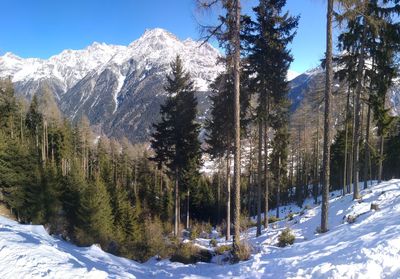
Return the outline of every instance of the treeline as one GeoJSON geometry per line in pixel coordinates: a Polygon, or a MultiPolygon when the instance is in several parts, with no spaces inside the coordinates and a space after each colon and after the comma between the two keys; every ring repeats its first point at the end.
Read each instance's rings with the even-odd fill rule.
{"type": "MultiPolygon", "coordinates": [[[[145,260],[158,254],[157,246],[164,245],[163,240],[172,230],[171,223],[173,212],[173,198],[172,193],[173,181],[150,160],[152,154],[147,145],[133,145],[125,138],[119,141],[102,136],[95,136],[91,130],[89,121],[85,118],[74,124],[61,117],[49,88],[44,87],[38,91],[29,104],[15,96],[13,86],[10,80],[0,82],[0,176],[1,202],[7,206],[21,223],[43,224],[51,234],[59,235],[80,245],[100,244],[104,250],[138,260],[145,260]]],[[[194,182],[195,186],[191,192],[190,214],[198,220],[216,223],[216,187],[212,187],[212,182],[208,177],[200,176],[194,182]]]]}

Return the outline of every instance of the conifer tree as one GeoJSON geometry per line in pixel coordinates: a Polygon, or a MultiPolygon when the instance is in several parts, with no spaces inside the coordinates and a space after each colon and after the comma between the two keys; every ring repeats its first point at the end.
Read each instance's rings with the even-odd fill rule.
{"type": "MultiPolygon", "coordinates": [[[[233,153],[234,143],[234,118],[233,120],[234,113],[233,76],[228,73],[221,73],[211,85],[212,95],[210,96],[211,104],[211,109],[210,116],[206,121],[205,127],[206,133],[207,152],[215,159],[220,158],[225,158],[226,180],[226,221],[227,225],[226,232],[226,239],[230,240],[231,218],[231,158],[233,153]]],[[[247,105],[242,97],[242,112],[244,112],[247,105]]],[[[245,125],[242,120],[242,126],[245,125]]]]}
{"type": "Polygon", "coordinates": [[[106,248],[112,236],[113,230],[113,220],[112,209],[110,203],[110,197],[105,185],[101,178],[97,177],[94,180],[89,182],[87,186],[83,191],[81,196],[77,214],[77,225],[75,228],[75,238],[80,245],[86,245],[94,243],[100,243],[104,249],[106,248]]]}
{"type": "Polygon", "coordinates": [[[0,128],[4,133],[12,139],[16,136],[16,129],[17,125],[18,105],[15,96],[14,88],[10,79],[7,80],[0,80],[0,128]]]}
{"type": "MultiPolygon", "coordinates": [[[[40,181],[39,171],[35,154],[31,148],[20,144],[15,140],[6,139],[1,131],[0,133],[0,138],[1,142],[0,147],[0,188],[4,200],[14,213],[19,221],[26,222],[31,221],[36,212],[36,208],[29,206],[33,199],[38,199],[29,195],[30,190],[38,186],[40,181]]],[[[37,206],[40,204],[36,203],[34,204],[37,206]]]]}
{"type": "Polygon", "coordinates": [[[194,95],[193,84],[188,73],[184,72],[182,61],[178,55],[171,65],[172,73],[167,78],[168,83],[165,89],[168,93],[168,97],[165,104],[160,108],[161,119],[159,123],[154,125],[155,132],[152,135],[151,145],[157,155],[152,159],[160,165],[165,164],[175,179],[174,195],[175,203],[174,201],[175,208],[174,233],[178,236],[179,220],[179,206],[180,196],[179,192],[180,184],[184,184],[184,172],[195,172],[199,169],[200,163],[200,143],[198,138],[199,134],[199,125],[196,121],[197,107],[197,101],[194,95]]]}
{"type": "MultiPolygon", "coordinates": [[[[258,165],[257,200],[257,235],[261,235],[261,191],[263,179],[262,170],[263,161],[267,160],[267,146],[263,146],[263,137],[268,137],[268,126],[272,120],[268,118],[275,106],[288,106],[285,100],[288,89],[287,90],[286,76],[289,66],[293,59],[287,46],[293,39],[295,35],[294,29],[297,27],[299,17],[291,17],[288,13],[282,14],[282,10],[286,4],[286,0],[271,1],[269,0],[261,0],[258,6],[253,9],[256,15],[256,21],[251,21],[248,17],[246,26],[250,27],[245,36],[249,49],[248,64],[252,87],[258,97],[257,109],[256,109],[259,134],[258,143],[258,165]],[[264,150],[264,160],[262,157],[262,150],[264,150]],[[272,111],[270,108],[272,103],[272,111]]],[[[265,190],[265,202],[267,208],[269,199],[268,178],[264,180],[265,190]]],[[[287,121],[286,117],[277,115],[274,121],[287,121]]],[[[285,111],[280,109],[275,109],[275,112],[285,111]]],[[[264,223],[266,226],[268,221],[266,217],[264,223]]],[[[267,168],[263,171],[267,173],[267,168]]],[[[265,178],[269,175],[265,174],[265,178]]]]}
{"type": "MultiPolygon", "coordinates": [[[[343,13],[337,16],[339,22],[346,22],[346,31],[339,36],[339,45],[341,50],[345,50],[349,53],[348,57],[353,57],[354,61],[352,64],[355,65],[357,70],[354,76],[355,92],[354,112],[353,155],[354,164],[353,171],[354,189],[353,196],[354,200],[359,198],[359,172],[360,162],[359,157],[360,149],[361,103],[361,95],[364,89],[363,83],[368,82],[368,76],[369,66],[365,63],[369,60],[376,64],[375,54],[380,42],[379,35],[386,27],[390,25],[390,20],[392,16],[399,13],[399,5],[398,1],[386,0],[381,2],[375,1],[364,0],[362,1],[341,1],[341,5],[344,9],[343,13]]],[[[371,68],[376,68],[373,64],[371,68]]]]}
{"type": "Polygon", "coordinates": [[[400,14],[400,3],[391,7],[381,6],[374,1],[371,5],[371,16],[374,16],[376,19],[385,22],[379,24],[376,36],[375,44],[371,45],[371,54],[373,61],[372,69],[365,74],[370,76],[371,91],[370,95],[371,103],[378,129],[378,135],[380,138],[380,155],[378,167],[378,183],[382,181],[384,149],[384,139],[394,118],[390,114],[390,109],[386,108],[386,100],[387,94],[394,80],[398,73],[398,67],[395,61],[396,54],[400,49],[400,28],[393,18],[394,14],[400,14]]]}
{"type": "Polygon", "coordinates": [[[73,160],[71,166],[70,171],[68,175],[63,177],[62,179],[64,187],[62,188],[61,199],[63,208],[67,222],[66,230],[69,235],[73,235],[74,229],[79,223],[79,218],[78,213],[83,195],[88,186],[84,176],[83,172],[78,163],[77,160],[73,160]]]}
{"type": "Polygon", "coordinates": [[[332,59],[332,38],[333,4],[334,0],[328,0],[327,7],[327,15],[326,38],[326,59],[325,57],[326,65],[325,74],[326,78],[325,83],[325,92],[324,96],[325,100],[324,119],[324,134],[323,157],[323,163],[322,176],[323,184],[322,195],[321,218],[321,225],[320,229],[323,233],[328,231],[328,205],[329,193],[330,171],[330,167],[329,163],[330,153],[331,127],[330,123],[331,111],[331,102],[330,104],[332,85],[333,74],[332,59]]]}

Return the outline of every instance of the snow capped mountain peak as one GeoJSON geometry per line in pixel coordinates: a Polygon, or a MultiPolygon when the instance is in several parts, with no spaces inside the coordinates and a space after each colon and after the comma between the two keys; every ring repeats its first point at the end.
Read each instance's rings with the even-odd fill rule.
{"type": "Polygon", "coordinates": [[[133,139],[139,132],[142,139],[146,138],[149,122],[156,120],[158,107],[165,96],[164,88],[165,78],[170,70],[170,63],[175,59],[176,55],[180,55],[185,70],[189,72],[194,82],[195,87],[201,96],[203,107],[205,107],[208,86],[223,69],[223,65],[216,65],[220,55],[219,51],[207,43],[203,44],[191,39],[181,40],[170,32],[160,28],[145,30],[142,36],[127,46],[94,42],[85,48],[79,50],[67,49],[47,59],[40,59],[32,58],[24,59],[10,53],[0,56],[0,78],[11,77],[17,92],[30,98],[45,83],[51,88],[59,102],[60,108],[67,117],[78,120],[81,115],[86,115],[94,125],[99,125],[107,134],[130,135],[133,139]]]}
{"type": "Polygon", "coordinates": [[[3,57],[4,59],[17,60],[22,60],[22,58],[18,56],[11,52],[6,52],[3,57]]]}
{"type": "Polygon", "coordinates": [[[130,45],[134,44],[135,42],[140,40],[143,41],[147,41],[152,40],[150,41],[157,40],[163,41],[168,40],[179,41],[179,40],[175,35],[168,31],[164,29],[160,28],[156,28],[152,29],[146,29],[143,35],[137,40],[131,43],[130,45]]]}
{"type": "MultiPolygon", "coordinates": [[[[155,65],[163,65],[168,66],[171,60],[179,53],[186,64],[188,70],[192,70],[190,64],[195,60],[200,63],[202,59],[209,60],[207,56],[211,55],[213,61],[204,66],[210,67],[214,67],[214,58],[219,56],[218,51],[206,43],[199,49],[200,43],[190,39],[183,41],[179,40],[176,36],[162,28],[147,29],[140,38],[134,41],[128,46],[110,45],[103,43],[95,42],[84,49],[78,50],[67,49],[56,55],[52,56],[46,60],[32,58],[24,59],[12,53],[7,52],[4,56],[0,56],[0,77],[12,76],[14,82],[33,80],[39,80],[45,78],[57,78],[63,85],[65,91],[72,87],[81,79],[94,70],[104,69],[108,67],[107,65],[124,65],[127,61],[136,60],[139,68],[144,67],[151,68],[155,65]]],[[[196,66],[192,69],[198,70],[196,66]]]]}

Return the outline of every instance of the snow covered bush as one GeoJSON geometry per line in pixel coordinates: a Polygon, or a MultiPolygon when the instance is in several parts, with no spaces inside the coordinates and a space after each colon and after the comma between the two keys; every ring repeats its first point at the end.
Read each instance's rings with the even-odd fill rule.
{"type": "Polygon", "coordinates": [[[279,235],[278,240],[278,246],[280,247],[284,247],[288,245],[292,245],[294,243],[295,239],[295,237],[292,232],[290,228],[287,228],[282,231],[283,232],[279,235]]]}
{"type": "Polygon", "coordinates": [[[212,227],[210,223],[204,222],[193,222],[193,223],[190,229],[190,239],[193,240],[200,237],[201,238],[209,238],[212,231],[212,227]]]}
{"type": "Polygon", "coordinates": [[[132,245],[131,249],[127,249],[123,255],[128,254],[129,257],[139,261],[144,262],[151,258],[155,256],[159,259],[164,259],[170,257],[173,251],[173,249],[176,245],[173,239],[169,239],[165,234],[163,230],[163,223],[157,218],[150,218],[145,220],[145,221],[141,238],[136,240],[132,245]]]}
{"type": "Polygon", "coordinates": [[[214,238],[210,240],[209,245],[212,247],[216,247],[217,245],[217,240],[214,238]]]}
{"type": "Polygon", "coordinates": [[[247,241],[241,241],[241,243],[237,246],[233,252],[232,261],[232,263],[236,263],[240,261],[245,261],[250,259],[252,247],[250,245],[247,241]]]}
{"type": "Polygon", "coordinates": [[[231,251],[232,249],[232,245],[221,245],[217,247],[214,250],[217,255],[221,255],[228,251],[231,251]]]}
{"type": "Polygon", "coordinates": [[[281,218],[278,218],[275,216],[270,216],[268,219],[269,223],[274,223],[281,220],[279,219],[281,218]]]}
{"type": "Polygon", "coordinates": [[[185,264],[191,264],[199,262],[210,262],[212,257],[212,255],[210,251],[199,247],[190,243],[180,243],[182,244],[178,245],[175,251],[171,257],[170,260],[173,262],[179,262],[185,264]]]}

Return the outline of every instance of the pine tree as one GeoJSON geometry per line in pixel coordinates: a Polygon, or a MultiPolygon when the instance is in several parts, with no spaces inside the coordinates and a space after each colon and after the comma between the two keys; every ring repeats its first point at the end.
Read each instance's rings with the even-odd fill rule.
{"type": "Polygon", "coordinates": [[[38,99],[36,95],[34,95],[30,104],[30,106],[26,116],[26,126],[30,137],[33,141],[33,143],[36,148],[38,154],[39,156],[40,150],[40,139],[42,128],[43,121],[42,120],[43,118],[41,113],[39,109],[38,99]]]}
{"type": "Polygon", "coordinates": [[[378,174],[378,182],[382,180],[384,152],[384,139],[394,118],[390,114],[390,109],[385,108],[387,94],[393,83],[394,78],[397,76],[398,67],[395,61],[396,54],[400,49],[399,43],[400,37],[400,28],[393,18],[395,13],[400,14],[400,4],[397,4],[392,7],[380,6],[375,2],[371,4],[371,15],[383,22],[378,25],[377,38],[376,43],[371,46],[371,55],[374,62],[371,71],[365,73],[370,76],[370,86],[372,91],[370,97],[371,103],[378,129],[378,135],[380,138],[380,154],[378,174]]]}
{"type": "Polygon", "coordinates": [[[17,122],[18,110],[18,105],[15,96],[14,88],[10,79],[6,80],[0,80],[0,116],[1,114],[0,121],[0,130],[12,139],[14,139],[16,135],[16,129],[18,126],[17,122]]]}
{"type": "Polygon", "coordinates": [[[175,202],[175,210],[174,233],[178,236],[179,220],[179,196],[179,185],[184,182],[184,172],[195,172],[199,169],[200,163],[200,143],[198,138],[199,134],[199,124],[195,122],[197,111],[197,101],[194,95],[193,84],[188,73],[184,71],[181,58],[177,56],[174,62],[171,63],[172,74],[167,77],[168,84],[165,89],[169,95],[165,104],[161,106],[160,112],[161,116],[161,120],[158,124],[154,124],[155,131],[152,135],[153,139],[151,141],[152,147],[156,154],[153,160],[157,162],[159,166],[166,165],[173,176],[175,180],[174,194],[175,202]],[[191,169],[187,169],[190,165],[191,169]]]}
{"type": "MultiPolygon", "coordinates": [[[[3,198],[6,203],[16,215],[19,221],[26,222],[31,221],[36,214],[37,210],[29,205],[33,199],[37,200],[37,197],[33,197],[29,195],[32,188],[36,188],[40,182],[39,170],[35,154],[32,149],[19,143],[15,140],[7,140],[2,136],[2,132],[0,132],[0,138],[1,142],[0,147],[0,187],[3,198]]],[[[38,207],[41,203],[33,203],[38,207]]]]}
{"type": "MultiPolygon", "coordinates": [[[[205,127],[206,133],[206,139],[207,147],[206,151],[210,154],[213,159],[220,159],[225,158],[226,180],[226,193],[227,198],[226,202],[227,208],[226,212],[227,214],[226,219],[227,225],[226,238],[230,240],[231,202],[231,158],[233,154],[234,144],[234,106],[233,83],[233,76],[229,73],[221,73],[211,85],[212,95],[209,97],[211,101],[211,107],[210,116],[206,121],[205,127]]],[[[247,123],[245,116],[249,102],[245,87],[242,84],[241,113],[241,122],[242,129],[243,131],[247,123]]]]}
{"type": "Polygon", "coordinates": [[[72,162],[70,171],[68,175],[63,177],[62,179],[64,187],[63,187],[61,195],[61,199],[63,208],[67,222],[66,230],[69,235],[73,235],[74,229],[79,223],[79,218],[78,213],[83,195],[88,186],[86,181],[82,170],[76,160],[72,162]]]}
{"type": "MultiPolygon", "coordinates": [[[[279,103],[280,95],[285,96],[287,93],[286,74],[290,64],[294,60],[286,46],[293,40],[295,33],[293,30],[297,27],[299,17],[291,17],[288,13],[282,14],[282,10],[286,3],[286,0],[273,1],[267,0],[261,0],[258,6],[253,9],[256,15],[256,21],[251,21],[248,17],[246,25],[249,29],[245,37],[249,49],[248,66],[250,69],[248,71],[252,78],[251,82],[253,90],[257,93],[258,98],[257,109],[256,109],[259,134],[258,143],[258,175],[257,198],[257,235],[261,235],[261,191],[263,179],[262,170],[263,162],[267,161],[267,146],[263,144],[263,137],[268,137],[268,126],[270,121],[268,117],[270,113],[270,105],[286,105],[286,103],[279,103]],[[263,148],[265,159],[262,158],[262,152],[263,148]]],[[[265,178],[265,203],[268,204],[268,180],[265,178]]],[[[264,223],[266,226],[268,221],[266,217],[264,223]]],[[[268,171],[267,167],[264,172],[268,171]]],[[[266,173],[263,177],[267,177],[266,173]]]]}
{"type": "Polygon", "coordinates": [[[87,186],[83,191],[80,201],[77,214],[77,225],[75,228],[75,238],[79,245],[89,245],[93,243],[100,243],[103,248],[107,248],[113,233],[113,220],[112,211],[110,203],[110,198],[105,185],[101,178],[97,177],[94,180],[89,182],[87,186]]]}
{"type": "MultiPolygon", "coordinates": [[[[337,17],[340,22],[346,22],[346,26],[347,30],[339,36],[340,49],[345,50],[350,54],[346,56],[353,58],[352,66],[356,65],[357,71],[352,76],[354,81],[355,95],[355,103],[353,143],[353,153],[354,164],[353,171],[354,188],[353,199],[359,199],[359,173],[360,161],[359,157],[360,149],[359,147],[360,143],[361,99],[361,94],[363,90],[363,83],[368,84],[368,72],[373,73],[366,64],[365,61],[369,60],[376,64],[376,58],[374,56],[381,47],[379,45],[382,40],[379,37],[380,33],[390,24],[390,18],[394,15],[399,13],[399,6],[398,1],[385,1],[381,2],[375,1],[364,0],[362,1],[340,1],[345,11],[337,17]]],[[[373,70],[376,65],[372,65],[373,70]]]]}
{"type": "Polygon", "coordinates": [[[330,117],[331,102],[330,104],[332,85],[333,74],[332,61],[332,28],[333,6],[333,0],[328,0],[327,9],[326,43],[326,56],[325,60],[326,66],[325,72],[326,76],[325,87],[325,91],[324,128],[323,162],[322,176],[323,180],[322,198],[321,213],[321,226],[320,228],[321,232],[328,232],[328,208],[330,173],[330,167],[329,163],[330,153],[330,144],[331,132],[330,117]]]}

